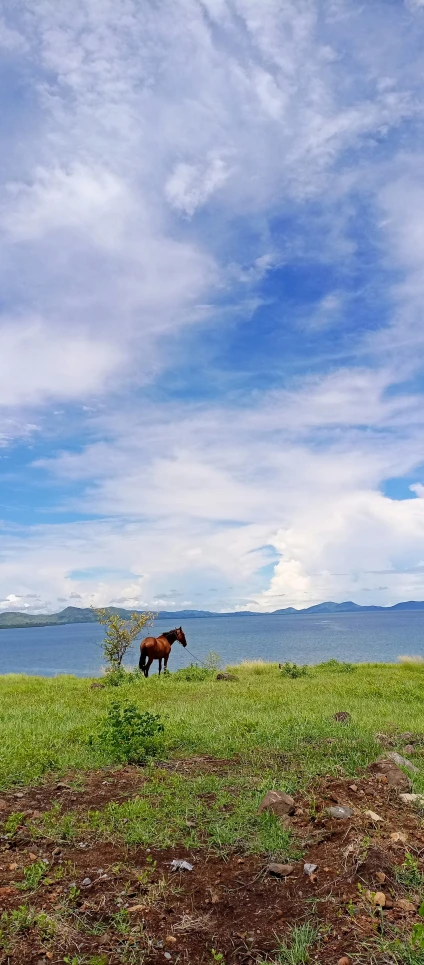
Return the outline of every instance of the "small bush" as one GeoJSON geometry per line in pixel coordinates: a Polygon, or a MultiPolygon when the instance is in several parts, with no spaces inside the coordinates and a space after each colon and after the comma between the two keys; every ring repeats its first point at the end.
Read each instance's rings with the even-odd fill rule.
{"type": "Polygon", "coordinates": [[[293,679],[306,676],[308,675],[308,670],[307,666],[300,666],[295,663],[291,663],[287,661],[283,664],[279,664],[279,669],[282,676],[293,678],[293,679]]]}
{"type": "Polygon", "coordinates": [[[109,758],[119,763],[125,763],[140,764],[157,755],[162,747],[162,736],[164,729],[160,716],[146,711],[141,713],[134,704],[123,705],[113,702],[97,734],[90,738],[90,743],[95,743],[103,748],[109,758]]]}
{"type": "Polygon", "coordinates": [[[340,662],[334,658],[327,661],[317,665],[316,669],[322,672],[333,673],[351,673],[357,670],[356,665],[348,662],[340,662]]]}
{"type": "Polygon", "coordinates": [[[187,667],[179,670],[171,674],[167,675],[173,680],[190,681],[196,682],[214,678],[216,671],[207,667],[191,664],[187,667]]]}
{"type": "Polygon", "coordinates": [[[110,687],[118,687],[127,684],[132,684],[138,682],[144,681],[144,674],[137,668],[130,672],[120,665],[119,667],[108,668],[103,679],[105,686],[110,687]]]}

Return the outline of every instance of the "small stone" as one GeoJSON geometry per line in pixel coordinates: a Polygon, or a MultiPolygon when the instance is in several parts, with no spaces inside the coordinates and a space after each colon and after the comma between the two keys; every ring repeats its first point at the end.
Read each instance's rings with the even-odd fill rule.
{"type": "Polygon", "coordinates": [[[356,784],[353,784],[349,786],[349,789],[355,792],[358,790],[358,789],[356,784]]]}
{"type": "Polygon", "coordinates": [[[194,866],[184,860],[178,859],[174,859],[171,863],[171,871],[181,870],[192,871],[194,866]]]}
{"type": "Polygon", "coordinates": [[[423,806],[424,806],[424,794],[414,793],[403,793],[399,795],[401,800],[405,803],[417,804],[423,806]]]}
{"type": "Polygon", "coordinates": [[[57,847],[53,849],[52,854],[54,856],[59,855],[61,853],[61,849],[58,847],[57,847]]]}
{"type": "Polygon", "coordinates": [[[82,883],[82,887],[88,887],[92,882],[90,878],[88,877],[87,877],[83,879],[82,883]]]}
{"type": "Polygon", "coordinates": [[[339,820],[346,820],[350,818],[353,814],[353,810],[347,806],[337,806],[333,807],[329,807],[326,812],[332,817],[339,820]]]}
{"type": "Polygon", "coordinates": [[[344,956],[338,960],[338,965],[351,965],[351,960],[348,956],[344,956]]]}
{"type": "Polygon", "coordinates": [[[384,819],[380,816],[371,810],[368,810],[364,812],[365,816],[369,818],[373,823],[378,823],[383,821],[384,819]]]}
{"type": "Polygon", "coordinates": [[[173,935],[168,935],[165,939],[165,943],[169,945],[171,945],[176,944],[177,940],[173,935]]]}
{"type": "Polygon", "coordinates": [[[400,909],[406,913],[415,913],[416,909],[416,905],[410,901],[406,899],[398,899],[396,902],[396,908],[400,909]]]}
{"type": "Polygon", "coordinates": [[[6,802],[4,800],[0,800],[0,811],[5,810],[6,810],[8,806],[6,802]]]}
{"type": "Polygon", "coordinates": [[[386,875],[384,872],[378,871],[376,874],[376,879],[379,884],[384,884],[384,883],[386,880],[386,875]]]}
{"type": "Polygon", "coordinates": [[[172,958],[171,954],[168,952],[164,952],[164,958],[167,960],[171,960],[172,958]]]}
{"type": "Polygon", "coordinates": [[[415,749],[414,745],[410,744],[407,744],[403,749],[403,755],[410,755],[415,753],[415,749]]]}
{"type": "Polygon", "coordinates": [[[393,908],[394,904],[393,900],[390,898],[386,896],[386,904],[385,906],[388,910],[393,908]]]}
{"type": "Polygon", "coordinates": [[[279,877],[285,877],[291,874],[294,869],[293,865],[288,864],[270,863],[267,868],[268,873],[274,876],[279,877]]]}
{"type": "Polygon", "coordinates": [[[33,861],[37,860],[37,856],[38,857],[35,853],[31,852],[29,854],[29,858],[33,861]]]}
{"type": "Polygon", "coordinates": [[[267,792],[258,809],[258,815],[265,811],[270,811],[277,815],[289,815],[294,813],[295,809],[295,803],[293,798],[289,795],[281,791],[272,790],[267,792]]]}
{"type": "Polygon", "coordinates": [[[374,905],[381,907],[385,907],[386,903],[386,897],[384,893],[382,892],[377,892],[374,896],[374,905]]]}
{"type": "Polygon", "coordinates": [[[9,865],[9,869],[10,871],[14,871],[18,868],[18,864],[15,862],[14,862],[9,865]]]}
{"type": "Polygon", "coordinates": [[[390,840],[395,843],[399,843],[406,844],[407,842],[407,835],[405,832],[401,832],[397,831],[399,832],[392,832],[390,835],[390,840]]]}
{"type": "Polygon", "coordinates": [[[131,906],[130,905],[127,909],[128,913],[132,913],[142,911],[144,911],[145,907],[145,905],[139,904],[131,906]]]}
{"type": "Polygon", "coordinates": [[[22,792],[16,792],[14,795],[15,798],[22,798],[24,797],[24,793],[22,792]]]}
{"type": "Polygon", "coordinates": [[[317,865],[315,864],[309,863],[305,863],[304,866],[304,873],[309,876],[311,876],[317,869],[317,865]]]}

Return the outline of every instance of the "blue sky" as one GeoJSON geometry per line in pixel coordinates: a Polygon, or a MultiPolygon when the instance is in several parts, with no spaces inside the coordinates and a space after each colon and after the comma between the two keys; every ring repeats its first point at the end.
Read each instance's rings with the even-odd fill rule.
{"type": "Polygon", "coordinates": [[[404,599],[424,599],[423,305],[424,301],[424,0],[325,0],[61,0],[6,0],[0,18],[2,147],[0,169],[0,609],[56,610],[67,604],[266,610],[332,600],[389,605],[404,599]]]}

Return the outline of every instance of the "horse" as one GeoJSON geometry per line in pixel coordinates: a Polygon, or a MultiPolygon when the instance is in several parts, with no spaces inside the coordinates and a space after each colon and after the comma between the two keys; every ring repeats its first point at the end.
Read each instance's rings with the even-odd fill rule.
{"type": "Polygon", "coordinates": [[[159,676],[162,669],[162,659],[164,662],[164,670],[167,670],[167,665],[173,642],[178,641],[183,647],[187,647],[187,642],[181,626],[171,631],[165,632],[156,638],[152,637],[147,637],[142,640],[140,646],[140,652],[139,669],[143,671],[145,677],[148,677],[150,666],[156,658],[159,662],[159,676]]]}

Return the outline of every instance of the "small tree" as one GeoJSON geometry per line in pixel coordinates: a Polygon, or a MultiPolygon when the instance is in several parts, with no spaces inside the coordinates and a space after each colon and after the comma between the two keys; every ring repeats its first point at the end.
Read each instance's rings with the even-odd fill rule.
{"type": "Polygon", "coordinates": [[[104,657],[107,662],[109,670],[116,670],[121,667],[122,661],[126,653],[132,646],[137,636],[145,626],[152,626],[155,616],[152,612],[132,613],[129,620],[125,620],[118,615],[111,612],[107,609],[95,609],[99,623],[107,627],[107,632],[102,644],[104,657]]]}

